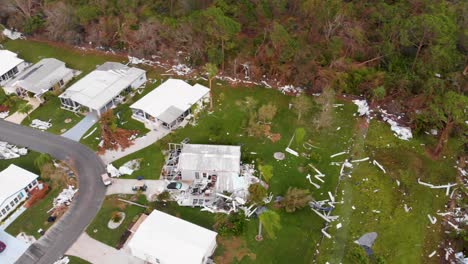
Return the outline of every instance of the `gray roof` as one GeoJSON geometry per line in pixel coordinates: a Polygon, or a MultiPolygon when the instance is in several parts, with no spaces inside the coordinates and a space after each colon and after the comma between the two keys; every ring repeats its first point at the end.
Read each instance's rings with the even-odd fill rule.
{"type": "Polygon", "coordinates": [[[71,69],[65,67],[65,63],[56,59],[52,58],[45,58],[40,61],[32,66],[26,69],[8,83],[6,86],[12,87],[16,87],[18,86],[32,93],[37,94],[41,94],[50,89],[54,85],[56,84],[66,76],[74,73],[71,69]]]}
{"type": "Polygon", "coordinates": [[[96,110],[100,109],[117,96],[126,88],[145,74],[145,71],[137,68],[127,66],[120,63],[112,62],[106,62],[71,86],[63,93],[59,97],[64,98],[68,98],[82,105],[90,108],[96,110]]]}
{"type": "Polygon", "coordinates": [[[179,164],[178,166],[179,170],[204,171],[231,172],[240,173],[240,165],[241,153],[240,146],[214,145],[190,144],[183,144],[182,150],[179,159],[179,164]]]}

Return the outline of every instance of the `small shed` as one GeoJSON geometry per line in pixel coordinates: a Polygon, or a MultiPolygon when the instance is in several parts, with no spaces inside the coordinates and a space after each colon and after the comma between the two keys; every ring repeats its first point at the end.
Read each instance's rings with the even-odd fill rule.
{"type": "Polygon", "coordinates": [[[154,210],[140,225],[128,243],[132,255],[141,259],[148,263],[157,264],[202,264],[206,263],[217,247],[216,240],[217,233],[160,211],[154,210]]]}

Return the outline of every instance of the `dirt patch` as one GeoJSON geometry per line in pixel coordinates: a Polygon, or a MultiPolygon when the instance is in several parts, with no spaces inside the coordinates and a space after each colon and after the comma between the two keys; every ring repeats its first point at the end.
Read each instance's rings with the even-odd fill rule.
{"type": "Polygon", "coordinates": [[[251,260],[256,260],[256,254],[252,253],[247,247],[245,241],[238,237],[234,237],[230,238],[219,238],[217,243],[224,248],[223,255],[215,257],[215,262],[221,264],[227,264],[231,263],[235,260],[240,261],[247,255],[251,260]]]}

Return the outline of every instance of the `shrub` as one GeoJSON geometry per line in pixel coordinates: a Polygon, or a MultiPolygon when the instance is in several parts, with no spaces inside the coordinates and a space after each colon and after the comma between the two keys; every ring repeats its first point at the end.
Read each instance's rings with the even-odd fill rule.
{"type": "Polygon", "coordinates": [[[115,223],[116,223],[122,220],[122,217],[121,212],[117,211],[114,211],[112,214],[111,220],[115,223]]]}

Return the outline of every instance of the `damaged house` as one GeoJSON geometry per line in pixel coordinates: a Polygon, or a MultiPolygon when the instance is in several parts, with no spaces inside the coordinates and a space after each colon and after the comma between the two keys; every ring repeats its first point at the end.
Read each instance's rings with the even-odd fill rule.
{"type": "Polygon", "coordinates": [[[5,85],[5,91],[10,94],[14,93],[22,97],[29,97],[30,94],[38,98],[48,91],[58,91],[75,76],[76,72],[66,67],[64,62],[53,58],[45,58],[23,71],[5,85]]]}
{"type": "Polygon", "coordinates": [[[192,182],[197,181],[201,182],[206,181],[212,184],[218,192],[226,191],[231,192],[244,187],[244,182],[241,176],[241,151],[240,146],[214,145],[194,144],[182,144],[174,146],[177,156],[173,156],[172,159],[176,159],[176,163],[171,166],[166,166],[168,174],[167,177],[172,178],[176,180],[192,182]]]}
{"type": "Polygon", "coordinates": [[[124,101],[126,96],[133,91],[146,83],[146,72],[140,69],[128,66],[115,62],[106,62],[71,86],[63,93],[59,96],[63,109],[75,112],[82,111],[94,112],[99,116],[104,112],[113,108],[124,101]]]}
{"type": "Polygon", "coordinates": [[[204,101],[209,100],[209,88],[199,84],[191,85],[180,79],[168,79],[158,87],[130,106],[133,113],[132,117],[135,119],[144,123],[151,129],[161,126],[167,129],[174,129],[192,112],[192,108],[195,106],[201,107],[204,101]]]}

